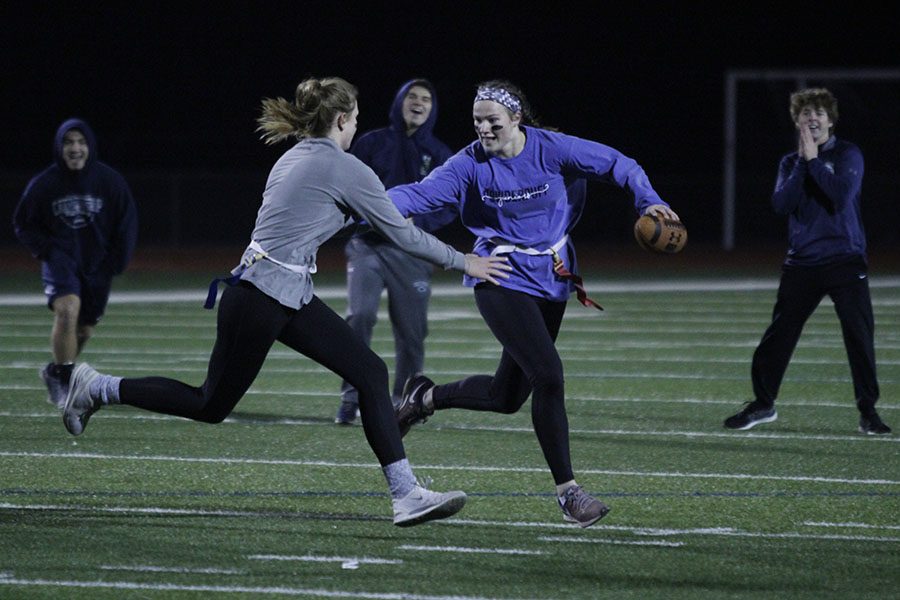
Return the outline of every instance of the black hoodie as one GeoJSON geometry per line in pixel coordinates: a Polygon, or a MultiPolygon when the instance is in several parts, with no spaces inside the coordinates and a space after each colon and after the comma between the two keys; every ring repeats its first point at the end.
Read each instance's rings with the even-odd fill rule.
{"type": "Polygon", "coordinates": [[[99,160],[95,135],[87,123],[79,119],[69,119],[61,124],[54,139],[54,163],[32,179],[27,186],[14,212],[13,221],[16,236],[36,258],[48,263],[68,262],[82,276],[113,276],[122,272],[130,261],[137,240],[137,211],[131,192],[125,180],[118,172],[99,160]],[[67,168],[63,156],[63,139],[68,130],[78,130],[85,136],[89,151],[84,169],[74,171],[67,168]]]}

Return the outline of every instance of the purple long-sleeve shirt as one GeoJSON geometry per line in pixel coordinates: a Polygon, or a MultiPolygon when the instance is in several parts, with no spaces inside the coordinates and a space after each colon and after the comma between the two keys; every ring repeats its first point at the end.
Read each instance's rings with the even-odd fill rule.
{"type": "MultiPolygon", "coordinates": [[[[508,243],[541,251],[548,249],[568,235],[579,219],[583,208],[579,195],[569,196],[566,187],[578,178],[608,183],[620,187],[630,195],[639,214],[652,204],[665,204],[652,187],[644,171],[637,162],[609,146],[554,131],[522,126],[527,138],[521,154],[509,159],[488,155],[477,141],[464,148],[420,182],[391,188],[388,193],[402,214],[409,215],[429,212],[451,204],[458,205],[462,223],[477,237],[473,252],[487,256],[498,243],[508,243]]],[[[508,256],[514,271],[500,284],[505,287],[556,301],[564,301],[574,289],[572,283],[555,276],[552,257],[545,255],[532,255],[516,252],[508,256]]],[[[558,253],[567,265],[575,264],[574,248],[570,240],[558,253]]],[[[465,277],[465,286],[474,286],[479,280],[465,277]]]]}

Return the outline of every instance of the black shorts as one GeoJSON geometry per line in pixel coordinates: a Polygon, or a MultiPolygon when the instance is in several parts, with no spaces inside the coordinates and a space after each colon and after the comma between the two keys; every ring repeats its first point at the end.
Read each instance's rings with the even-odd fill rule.
{"type": "Polygon", "coordinates": [[[82,300],[78,319],[78,325],[96,325],[104,313],[109,298],[112,278],[105,275],[95,274],[88,276],[75,269],[72,264],[61,262],[42,262],[42,277],[48,308],[52,309],[52,305],[56,298],[71,294],[78,296],[82,300]]]}

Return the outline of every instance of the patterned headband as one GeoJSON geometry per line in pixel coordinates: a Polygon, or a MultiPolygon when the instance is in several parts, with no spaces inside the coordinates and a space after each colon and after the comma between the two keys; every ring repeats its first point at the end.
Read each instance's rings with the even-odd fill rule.
{"type": "Polygon", "coordinates": [[[521,101],[504,88],[497,88],[485,87],[478,90],[475,97],[474,102],[483,101],[491,101],[499,103],[514,113],[522,111],[521,101]]]}

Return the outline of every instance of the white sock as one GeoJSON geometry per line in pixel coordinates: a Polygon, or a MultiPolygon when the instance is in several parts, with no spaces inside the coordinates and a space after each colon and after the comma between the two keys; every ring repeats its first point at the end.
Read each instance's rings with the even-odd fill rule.
{"type": "Polygon", "coordinates": [[[556,492],[558,497],[562,497],[569,488],[578,485],[574,479],[567,482],[560,484],[556,486],[556,492]]]}
{"type": "Polygon", "coordinates": [[[433,394],[434,386],[425,392],[422,397],[423,401],[423,405],[426,410],[433,412],[434,410],[433,394]]]}
{"type": "Polygon", "coordinates": [[[401,499],[410,493],[417,485],[416,480],[407,458],[405,458],[385,466],[382,469],[385,476],[393,499],[401,499]]]}
{"type": "Polygon", "coordinates": [[[122,377],[118,377],[100,374],[89,386],[89,395],[94,399],[99,399],[103,405],[120,404],[119,388],[122,377]]]}

